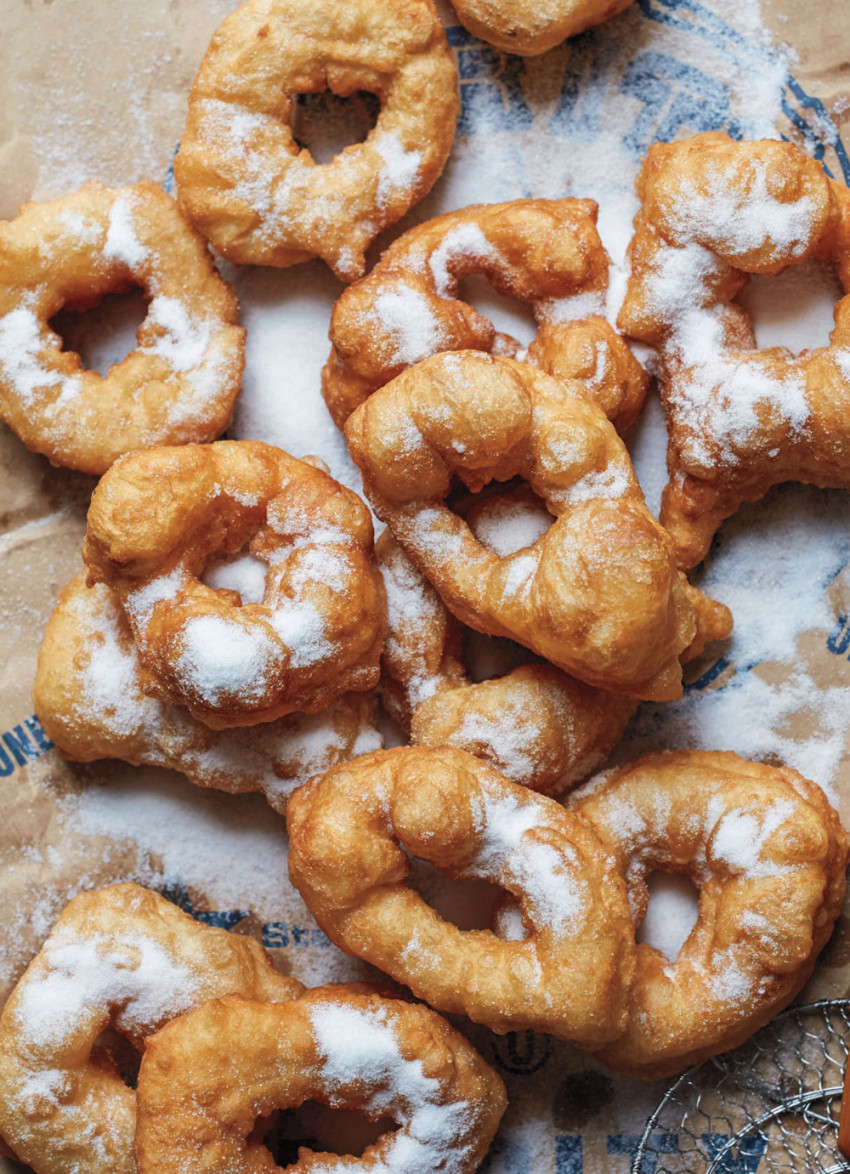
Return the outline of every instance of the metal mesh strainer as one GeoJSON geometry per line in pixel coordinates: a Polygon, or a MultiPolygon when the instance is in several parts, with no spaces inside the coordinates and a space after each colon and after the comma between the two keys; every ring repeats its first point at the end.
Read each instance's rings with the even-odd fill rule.
{"type": "Polygon", "coordinates": [[[715,1057],[685,1072],[673,1083],[650,1118],[634,1156],[631,1174],[764,1174],[838,1174],[850,1170],[837,1148],[839,1113],[850,1040],[850,999],[824,1001],[787,1010],[738,1049],[715,1057]]]}

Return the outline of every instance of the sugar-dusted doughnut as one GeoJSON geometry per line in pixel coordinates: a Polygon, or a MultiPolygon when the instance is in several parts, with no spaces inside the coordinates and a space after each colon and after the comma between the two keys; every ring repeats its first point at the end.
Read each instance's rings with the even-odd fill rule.
{"type": "Polygon", "coordinates": [[[515,639],[585,683],[644,698],[670,699],[681,693],[680,654],[696,635],[693,611],[677,573],[671,541],[646,508],[625,447],[598,406],[570,396],[561,383],[526,364],[473,351],[440,354],[414,366],[372,395],[347,421],[346,437],[374,509],[460,621],[478,630],[515,639]],[[472,491],[517,476],[524,478],[557,520],[528,547],[504,557],[487,550],[445,502],[456,476],[472,491]]]}
{"type": "Polygon", "coordinates": [[[758,350],[750,314],[733,300],[753,274],[777,274],[810,258],[835,262],[844,290],[850,292],[850,191],[825,175],[821,165],[792,143],[777,141],[737,142],[720,133],[706,133],[684,142],[652,145],[637,183],[642,203],[630,249],[631,275],[619,322],[622,330],[658,347],[662,363],[662,385],[669,437],[668,460],[670,479],[663,496],[661,518],[676,542],[680,566],[686,569],[701,561],[718,526],[744,502],[757,500],[774,484],[790,480],[850,489],[850,295],[838,301],[830,345],[795,355],[783,346],[758,350]]]}
{"type": "Polygon", "coordinates": [[[250,1174],[277,1169],[261,1140],[251,1135],[256,1121],[311,1100],[358,1112],[372,1120],[391,1117],[399,1126],[381,1135],[359,1158],[300,1149],[297,1161],[285,1168],[293,1174],[317,1174],[321,1171],[367,1172],[473,1174],[485,1156],[506,1106],[503,1081],[459,1032],[428,1007],[384,996],[361,984],[317,987],[291,1003],[267,1004],[236,995],[216,1000],[168,1025],[147,1042],[138,1083],[139,1121],[135,1144],[139,1174],[250,1174]]]}
{"type": "Polygon", "coordinates": [[[377,701],[373,693],[351,692],[334,698],[327,708],[313,714],[294,713],[258,726],[214,730],[191,716],[186,708],[162,702],[144,692],[144,676],[130,626],[115,592],[103,583],[88,587],[81,573],[64,589],[48,624],[39,656],[34,691],[35,709],[49,738],[64,757],[81,763],[110,758],[179,770],[195,784],[234,793],[261,792],[273,808],[282,812],[292,790],[310,777],[344,761],[379,748],[383,742],[377,728],[377,701]]]}
{"type": "Polygon", "coordinates": [[[234,262],[284,267],[318,256],[325,260],[341,280],[349,281],[363,274],[365,250],[381,230],[394,223],[430,190],[443,168],[453,143],[458,110],[458,78],[447,40],[432,0],[359,0],[341,7],[333,0],[314,0],[309,5],[290,0],[249,0],[218,26],[190,94],[188,119],[174,168],[181,206],[218,251],[234,262]],[[299,94],[327,90],[346,98],[361,89],[378,95],[382,105],[377,124],[364,142],[347,146],[329,162],[320,165],[295,140],[291,127],[293,100],[299,94]]]}
{"type": "Polygon", "coordinates": [[[563,41],[620,13],[630,5],[633,0],[450,0],[462,24],[478,38],[506,52],[524,56],[534,56],[545,52],[563,41]]]}
{"type": "Polygon", "coordinates": [[[113,465],[96,488],[89,511],[84,553],[90,583],[104,582],[118,594],[132,630],[149,691],[163,701],[185,705],[196,718],[215,729],[270,721],[294,711],[313,712],[348,690],[362,691],[377,684],[385,620],[383,585],[374,560],[371,519],[363,502],[322,470],[268,445],[251,441],[224,441],[208,446],[164,447],[129,455],[113,465]],[[236,553],[246,547],[267,566],[262,602],[244,602],[238,593],[205,585],[199,577],[214,558],[236,553]]]}
{"type": "MultiPolygon", "coordinates": [[[[548,663],[525,663],[502,675],[473,683],[464,664],[463,627],[449,612],[434,589],[386,530],[375,546],[387,593],[387,632],[382,659],[381,693],[388,712],[409,733],[412,745],[453,746],[483,758],[513,781],[549,795],[568,790],[596,768],[620,739],[638,704],[634,698],[587,686],[548,663]]],[[[466,517],[476,537],[496,553],[510,554],[533,541],[553,520],[523,489],[478,500],[466,517]]],[[[695,613],[698,633],[692,646],[680,654],[683,661],[700,655],[707,643],[728,637],[732,624],[729,610],[684,582],[695,613]]]]}
{"type": "Polygon", "coordinates": [[[559,200],[523,199],[500,204],[473,206],[445,214],[412,228],[392,244],[369,274],[343,292],[334,307],[330,326],[331,353],[322,374],[322,391],[334,421],[341,428],[352,411],[372,393],[413,364],[442,351],[473,349],[524,359],[571,384],[572,394],[597,401],[621,433],[634,422],[645,400],[648,378],[628,348],[604,318],[609,262],[596,228],[597,206],[593,201],[568,198],[559,200]],[[460,297],[460,281],[471,274],[484,274],[501,294],[531,304],[539,331],[526,353],[515,339],[496,331],[494,325],[460,297]]]}
{"type": "Polygon", "coordinates": [[[849,842],[837,815],[818,786],[789,769],[748,762],[729,752],[684,751],[650,755],[586,785],[588,793],[576,792],[571,805],[588,821],[615,857],[628,884],[636,925],[644,918],[648,900],[646,878],[657,870],[688,875],[700,889],[698,920],[673,963],[647,943],[637,946],[637,974],[628,1000],[629,1024],[623,1037],[596,1054],[609,1065],[628,1074],[653,1079],[672,1074],[708,1056],[737,1045],[789,1003],[805,983],[842,907],[849,842]]]}
{"type": "Polygon", "coordinates": [[[0,223],[0,416],[29,448],[48,457],[52,463],[100,475],[121,454],[150,445],[212,441],[227,428],[241,383],[244,360],[244,331],[238,326],[236,296],[219,275],[203,239],[182,216],[175,202],[151,180],[114,190],[92,180],[73,193],[44,204],[26,203],[15,220],[0,223]],[[82,310],[95,306],[105,294],[126,291],[140,286],[148,299],[147,315],[137,332],[138,346],[104,376],[83,368],[79,354],[64,350],[49,321],[63,308],[82,310]]]}
{"type": "Polygon", "coordinates": [[[555,802],[510,782],[484,762],[458,749],[399,748],[362,757],[302,786],[291,797],[286,817],[290,836],[290,877],[324,932],[341,948],[376,965],[440,1011],[463,1013],[499,1033],[530,1028],[595,1046],[621,1035],[626,1023],[625,1003],[634,965],[633,937],[624,881],[587,823],[555,802]],[[450,876],[480,877],[503,887],[517,899],[528,935],[523,942],[501,940],[489,931],[463,931],[446,921],[405,883],[410,869],[409,854],[425,860],[450,876]]]}
{"type": "Polygon", "coordinates": [[[56,922],[41,949],[17,985],[0,1016],[0,1130],[18,1156],[38,1174],[137,1174],[132,1150],[136,1119],[136,1094],[123,1080],[108,1052],[94,1046],[108,1027],[137,1047],[170,1020],[214,998],[233,993],[273,1002],[294,999],[305,990],[301,984],[278,973],[256,940],[200,924],[155,893],[134,884],[121,884],[75,897],[56,922]]]}

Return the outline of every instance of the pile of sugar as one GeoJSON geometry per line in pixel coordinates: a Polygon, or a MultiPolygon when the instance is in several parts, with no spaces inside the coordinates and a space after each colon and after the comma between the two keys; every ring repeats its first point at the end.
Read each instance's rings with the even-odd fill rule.
{"type": "MultiPolygon", "coordinates": [[[[321,1075],[325,1093],[335,1102],[344,1103],[346,1091],[356,1087],[359,1104],[373,1117],[391,1116],[401,1123],[381,1161],[373,1168],[380,1174],[403,1171],[407,1174],[425,1174],[464,1161],[475,1142],[472,1134],[477,1116],[470,1102],[447,1099],[438,1079],[426,1076],[421,1059],[405,1060],[391,1016],[381,1009],[364,1009],[331,1003],[310,1006],[311,1027],[322,1062],[321,1075]]],[[[351,1167],[351,1160],[322,1166],[330,1174],[340,1174],[351,1167]]]]}

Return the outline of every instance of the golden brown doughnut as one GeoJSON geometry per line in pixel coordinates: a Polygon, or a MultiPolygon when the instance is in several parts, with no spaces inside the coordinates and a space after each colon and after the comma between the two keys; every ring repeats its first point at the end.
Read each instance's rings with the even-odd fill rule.
{"type": "Polygon", "coordinates": [[[821,789],[793,770],[748,762],[729,752],[684,751],[650,755],[586,785],[587,793],[577,792],[570,806],[587,819],[614,856],[628,885],[636,925],[644,919],[648,900],[646,878],[656,870],[687,875],[700,887],[699,918],[674,962],[646,943],[637,946],[637,973],[628,1002],[630,1023],[623,1037],[596,1054],[613,1068],[648,1080],[668,1076],[722,1050],[737,1046],[791,1001],[809,977],[843,904],[849,839],[821,789]]]}
{"type": "Polygon", "coordinates": [[[563,384],[525,364],[472,351],[439,354],[402,373],[359,407],[346,424],[346,439],[373,507],[459,620],[476,630],[517,640],[587,684],[644,698],[671,699],[682,692],[679,655],[695,636],[694,615],[676,571],[671,540],[647,510],[624,445],[598,406],[570,397],[563,384]],[[445,503],[455,475],[474,493],[490,483],[520,476],[529,482],[557,521],[529,547],[505,558],[488,551],[445,503]]]}
{"type": "MultiPolygon", "coordinates": [[[[524,664],[499,677],[472,683],[463,662],[463,626],[449,613],[439,596],[386,530],[375,546],[387,593],[387,634],[382,657],[381,692],[386,709],[401,726],[409,730],[411,744],[425,746],[454,746],[483,758],[512,781],[546,794],[561,794],[593,771],[617,744],[638,704],[635,699],[585,685],[547,663],[524,664]]],[[[532,526],[525,536],[530,539],[540,521],[523,489],[479,501],[466,518],[476,536],[488,548],[507,554],[523,536],[522,526],[532,526]],[[511,539],[510,549],[498,544],[511,539]]],[[[729,610],[682,580],[696,614],[698,637],[681,655],[682,661],[700,654],[707,643],[727,637],[733,624],[729,610]]]]}
{"type": "Polygon", "coordinates": [[[458,75],[433,0],[361,0],[341,6],[333,0],[250,0],[225,19],[214,34],[190,94],[188,119],[174,167],[181,207],[220,253],[234,262],[285,267],[318,256],[325,260],[341,280],[350,281],[364,273],[366,248],[383,229],[392,224],[429,191],[442,170],[452,146],[458,111],[458,75]],[[309,151],[298,147],[291,129],[293,100],[298,94],[327,90],[345,98],[360,90],[376,93],[382,104],[377,124],[364,142],[347,146],[328,163],[318,166],[309,151]]]}
{"type": "Polygon", "coordinates": [[[284,812],[290,791],[311,776],[383,745],[376,726],[378,705],[373,693],[347,693],[333,699],[327,708],[313,714],[295,713],[253,727],[213,730],[190,715],[188,710],[145,695],[143,673],[132,632],[117,595],[103,583],[87,588],[83,572],[64,589],[48,624],[40,652],[34,688],[35,709],[49,738],[65,758],[83,763],[107,758],[179,770],[195,784],[234,793],[261,792],[276,811],[284,812]]]}
{"type": "Polygon", "coordinates": [[[780,141],[736,142],[719,133],[707,133],[683,142],[651,146],[637,185],[642,201],[630,250],[632,273],[619,320],[620,329],[658,347],[662,364],[662,385],[669,436],[668,463],[670,479],[663,496],[661,518],[676,542],[680,567],[691,568],[704,557],[717,527],[745,501],[757,501],[772,485],[792,479],[825,487],[850,488],[850,296],[838,302],[830,345],[795,355],[785,348],[757,349],[751,316],[733,300],[754,273],[777,274],[810,258],[835,262],[845,291],[850,291],[850,192],[797,146],[780,141]]]}
{"type": "Polygon", "coordinates": [[[372,393],[413,364],[442,351],[473,349],[524,359],[570,384],[573,395],[597,401],[621,433],[635,421],[645,400],[648,378],[628,348],[604,318],[609,262],[596,229],[597,207],[594,201],[568,198],[559,200],[525,199],[500,204],[472,206],[440,216],[408,231],[387,249],[371,273],[343,292],[334,307],[330,326],[331,352],[322,374],[322,391],[334,421],[342,428],[349,415],[372,393]],[[515,339],[495,331],[494,325],[458,296],[461,279],[474,273],[484,273],[500,294],[532,304],[539,331],[526,353],[515,339]]]}
{"type": "Polygon", "coordinates": [[[110,1027],[137,1048],[171,1019],[220,996],[234,992],[257,1000],[288,1001],[303,993],[303,985],[278,973],[257,941],[200,924],[155,893],[134,884],[121,884],[75,897],[65,909],[9,999],[0,1018],[0,1128],[18,1156],[38,1174],[137,1174],[132,1149],[136,1118],[136,1094],[124,1082],[108,1053],[93,1047],[103,1031],[110,1027]]]}
{"type": "Polygon", "coordinates": [[[114,190],[92,180],[75,192],[44,204],[26,203],[15,221],[0,222],[0,416],[31,450],[44,454],[52,463],[100,475],[123,453],[155,444],[212,441],[227,428],[241,383],[244,360],[244,330],[238,326],[236,296],[219,275],[203,239],[183,217],[174,201],[152,180],[114,190]],[[79,354],[66,350],[48,323],[64,307],[80,311],[96,305],[105,294],[130,290],[139,285],[149,300],[147,316],[137,332],[138,346],[104,376],[83,368],[79,354]]]}
{"type": "Polygon", "coordinates": [[[256,1121],[309,1100],[357,1111],[373,1122],[389,1116],[399,1123],[398,1131],[386,1132],[357,1159],[300,1148],[297,1162],[286,1167],[289,1174],[335,1171],[413,1174],[438,1170],[447,1174],[472,1174],[483,1159],[505,1110],[506,1098],[502,1080],[460,1033],[429,1008],[380,995],[363,985],[320,986],[292,1002],[269,1005],[236,995],[219,999],[175,1021],[147,1041],[138,1084],[139,1118],[136,1140],[138,1174],[266,1174],[278,1169],[261,1140],[251,1136],[256,1121]]]}
{"type": "Polygon", "coordinates": [[[506,52],[524,56],[535,56],[547,51],[566,39],[603,22],[626,9],[633,0],[450,0],[460,21],[476,37],[506,52]]]}
{"type": "Polygon", "coordinates": [[[104,582],[117,593],[125,610],[146,676],[146,691],[164,701],[185,705],[194,717],[215,729],[270,721],[294,711],[313,712],[348,690],[363,691],[377,684],[385,620],[383,585],[374,561],[371,520],[363,501],[320,469],[259,441],[224,441],[208,446],[165,447],[129,455],[115,464],[101,480],[92,497],[84,553],[90,583],[104,582]],[[268,566],[262,602],[243,604],[237,593],[208,586],[198,578],[214,556],[234,554],[246,547],[268,566]]]}
{"type": "Polygon", "coordinates": [[[408,748],[376,752],[312,780],[293,793],[286,815],[290,838],[289,875],[322,929],[341,948],[376,965],[440,1011],[463,1013],[499,1033],[530,1028],[594,1046],[616,1038],[626,1026],[625,999],[633,974],[632,927],[622,879],[586,822],[553,801],[512,783],[482,761],[458,749],[408,748]],[[444,920],[405,883],[411,867],[408,854],[424,859],[449,876],[481,877],[508,890],[518,900],[528,937],[522,942],[500,940],[491,931],[462,931],[444,920]]]}

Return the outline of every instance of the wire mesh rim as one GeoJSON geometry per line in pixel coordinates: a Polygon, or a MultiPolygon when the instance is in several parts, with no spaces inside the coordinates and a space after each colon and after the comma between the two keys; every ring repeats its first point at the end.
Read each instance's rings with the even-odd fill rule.
{"type": "MultiPolygon", "coordinates": [[[[644,1157],[647,1152],[648,1143],[663,1112],[681,1086],[689,1081],[693,1083],[695,1074],[716,1057],[709,1057],[685,1070],[670,1084],[655,1109],[648,1118],[634,1154],[630,1167],[630,1174],[642,1174],[644,1157]]],[[[757,1035],[773,1028],[784,1020],[822,1011],[850,1010],[850,997],[846,998],[824,999],[808,1004],[788,1007],[763,1027],[757,1035]]],[[[744,1130],[739,1130],[712,1159],[704,1174],[711,1174],[722,1154],[726,1154],[736,1139],[756,1126],[755,1120],[744,1130]]],[[[840,1161],[820,1174],[844,1174],[850,1170],[850,1163],[840,1161]]],[[[838,1087],[828,1089],[820,1089],[809,1099],[814,1102],[828,1095],[843,1091],[838,1087]]],[[[786,1105],[774,1107],[764,1118],[775,1116],[778,1111],[785,1111],[786,1105]]],[[[792,1099],[802,1104],[807,1099],[803,1096],[792,1099]]],[[[743,1049],[749,1045],[754,1036],[739,1046],[743,1049]]],[[[739,1049],[733,1049],[728,1055],[732,1055],[739,1049]]]]}

